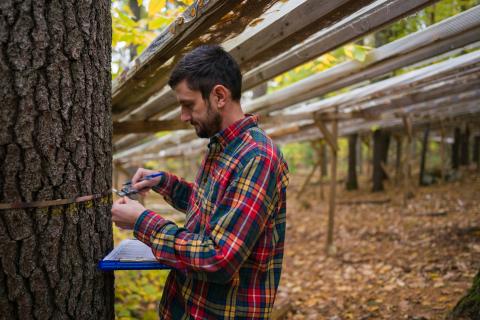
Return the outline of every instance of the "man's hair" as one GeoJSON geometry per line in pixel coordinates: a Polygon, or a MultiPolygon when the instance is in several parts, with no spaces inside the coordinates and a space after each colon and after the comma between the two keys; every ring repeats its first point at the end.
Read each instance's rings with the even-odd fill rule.
{"type": "Polygon", "coordinates": [[[239,66],[231,55],[218,45],[203,45],[191,51],[182,58],[175,67],[171,74],[168,84],[173,90],[181,81],[186,80],[188,87],[192,90],[197,90],[201,92],[203,99],[207,100],[214,86],[220,84],[230,90],[233,101],[239,101],[241,96],[241,91],[242,77],[239,66]]]}

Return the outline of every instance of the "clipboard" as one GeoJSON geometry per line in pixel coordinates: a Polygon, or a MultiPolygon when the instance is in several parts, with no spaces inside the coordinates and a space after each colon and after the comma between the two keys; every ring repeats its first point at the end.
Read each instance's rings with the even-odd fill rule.
{"type": "Polygon", "coordinates": [[[138,240],[134,239],[128,239],[123,241],[98,263],[98,268],[104,271],[123,270],[159,270],[172,269],[171,267],[158,262],[152,252],[150,247],[138,240]]]}

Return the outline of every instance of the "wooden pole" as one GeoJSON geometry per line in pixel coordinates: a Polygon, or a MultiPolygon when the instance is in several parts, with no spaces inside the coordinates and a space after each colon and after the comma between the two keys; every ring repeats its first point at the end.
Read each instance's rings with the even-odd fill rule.
{"type": "Polygon", "coordinates": [[[430,128],[428,124],[427,126],[424,130],[424,134],[422,144],[422,149],[420,166],[419,181],[419,185],[422,186],[426,185],[425,181],[424,180],[426,165],[426,161],[428,149],[428,140],[430,128]]]}
{"type": "Polygon", "coordinates": [[[319,195],[321,200],[324,200],[323,179],[323,177],[324,173],[322,168],[323,168],[325,160],[324,153],[325,143],[321,140],[316,141],[315,143],[313,140],[311,144],[317,155],[317,165],[319,173],[319,189],[320,195],[319,195]]]}
{"type": "Polygon", "coordinates": [[[331,137],[335,145],[331,145],[331,170],[330,191],[328,223],[328,231],[327,236],[326,251],[327,255],[335,254],[336,249],[333,243],[333,239],[334,219],[336,198],[337,170],[337,164],[338,152],[337,154],[338,147],[337,143],[338,135],[338,120],[334,120],[332,123],[332,133],[331,137]]]}
{"type": "Polygon", "coordinates": [[[316,162],[312,168],[310,172],[306,178],[297,195],[298,198],[300,198],[304,192],[304,191],[308,184],[309,185],[312,178],[319,165],[319,162],[316,162]]]}
{"type": "Polygon", "coordinates": [[[410,199],[413,195],[411,188],[411,161],[412,151],[413,131],[411,119],[408,115],[402,118],[406,133],[405,155],[404,168],[404,194],[403,201],[404,207],[407,207],[408,203],[408,199],[410,199]]]}
{"type": "Polygon", "coordinates": [[[358,134],[350,134],[348,142],[349,147],[348,160],[348,172],[346,186],[346,190],[354,190],[358,189],[357,174],[357,147],[357,142],[358,134]]]}
{"type": "Polygon", "coordinates": [[[319,157],[320,165],[319,171],[320,171],[319,177],[320,191],[320,199],[323,200],[325,199],[323,181],[323,177],[326,176],[326,169],[324,171],[324,167],[326,168],[326,164],[327,160],[326,155],[326,147],[324,141],[320,140],[320,146],[317,152],[319,157]]]}
{"type": "Polygon", "coordinates": [[[322,161],[321,170],[321,174],[322,178],[327,176],[328,174],[328,158],[326,142],[323,140],[321,140],[321,145],[320,149],[322,161]]]}

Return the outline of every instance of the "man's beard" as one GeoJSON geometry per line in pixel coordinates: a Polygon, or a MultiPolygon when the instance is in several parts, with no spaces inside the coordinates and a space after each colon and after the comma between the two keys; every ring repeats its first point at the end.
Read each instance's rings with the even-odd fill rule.
{"type": "Polygon", "coordinates": [[[197,122],[193,122],[190,124],[194,125],[195,130],[198,137],[203,138],[210,138],[221,130],[221,124],[222,120],[221,115],[212,108],[209,100],[207,100],[207,119],[204,123],[197,122]]]}

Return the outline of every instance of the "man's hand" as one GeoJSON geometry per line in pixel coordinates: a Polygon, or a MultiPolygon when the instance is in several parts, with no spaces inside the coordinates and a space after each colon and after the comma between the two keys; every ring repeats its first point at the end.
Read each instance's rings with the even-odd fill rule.
{"type": "Polygon", "coordinates": [[[114,202],[111,210],[112,214],[112,220],[116,225],[117,227],[130,230],[134,228],[135,223],[138,218],[145,209],[138,201],[132,200],[127,197],[122,197],[122,198],[114,202]]]}
{"type": "Polygon", "coordinates": [[[140,180],[144,179],[146,176],[158,173],[157,171],[150,170],[142,168],[139,168],[136,172],[131,181],[132,183],[132,187],[136,190],[138,190],[138,193],[142,196],[144,196],[149,192],[151,188],[159,183],[161,177],[157,177],[149,180],[146,180],[138,182],[140,180]]]}

